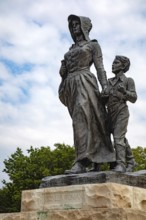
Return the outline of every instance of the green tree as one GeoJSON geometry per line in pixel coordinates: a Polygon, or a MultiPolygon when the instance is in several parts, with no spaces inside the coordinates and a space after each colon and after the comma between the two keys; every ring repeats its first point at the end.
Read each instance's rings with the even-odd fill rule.
{"type": "Polygon", "coordinates": [[[55,149],[51,151],[50,147],[46,147],[36,148],[31,147],[27,151],[27,155],[24,155],[21,149],[17,148],[16,152],[9,157],[8,159],[4,160],[5,169],[3,170],[9,175],[9,182],[3,181],[4,185],[3,189],[0,190],[0,200],[5,202],[2,203],[7,205],[0,205],[0,212],[15,212],[20,210],[21,198],[21,194],[22,190],[38,188],[40,184],[43,177],[52,175],[56,175],[64,173],[65,169],[69,169],[71,166],[75,157],[75,153],[74,148],[68,145],[62,144],[55,144],[55,149]]]}
{"type": "Polygon", "coordinates": [[[5,213],[13,211],[16,211],[12,208],[13,204],[12,206],[13,203],[11,199],[12,198],[11,193],[12,193],[10,189],[11,188],[6,187],[2,187],[4,188],[0,189],[0,212],[4,212],[5,213]]]}
{"type": "Polygon", "coordinates": [[[146,170],[146,148],[145,148],[138,146],[139,147],[135,148],[132,149],[133,155],[137,163],[137,165],[135,169],[135,171],[142,170],[146,170]]]}

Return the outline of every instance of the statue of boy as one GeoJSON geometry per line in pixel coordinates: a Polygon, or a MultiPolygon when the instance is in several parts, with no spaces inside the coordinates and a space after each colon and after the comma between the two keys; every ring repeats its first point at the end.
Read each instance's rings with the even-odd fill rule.
{"type": "Polygon", "coordinates": [[[130,61],[127,57],[123,56],[116,56],[113,62],[112,67],[112,71],[115,75],[115,77],[109,79],[108,82],[108,86],[106,90],[103,95],[103,97],[105,100],[107,107],[108,111],[109,127],[110,131],[113,135],[115,151],[116,151],[116,165],[114,169],[114,171],[121,172],[126,172],[126,158],[129,158],[128,157],[127,153],[131,154],[130,155],[129,159],[132,161],[128,161],[128,166],[132,166],[127,168],[129,169],[133,167],[135,162],[131,152],[131,150],[127,141],[125,135],[126,135],[129,117],[129,112],[128,107],[126,102],[129,101],[132,103],[135,103],[137,99],[137,95],[136,93],[134,80],[132,78],[126,77],[124,73],[126,73],[129,69],[130,65],[130,61]],[[128,147],[128,149],[125,148],[128,147]]]}

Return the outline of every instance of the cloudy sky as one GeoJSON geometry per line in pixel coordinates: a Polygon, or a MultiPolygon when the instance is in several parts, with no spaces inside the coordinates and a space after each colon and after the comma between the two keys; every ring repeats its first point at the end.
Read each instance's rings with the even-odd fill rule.
{"type": "MultiPolygon", "coordinates": [[[[67,110],[60,102],[58,98],[58,88],[61,80],[58,72],[60,67],[60,62],[64,54],[68,49],[72,43],[68,28],[67,17],[71,14],[86,16],[92,20],[93,27],[90,36],[91,39],[97,39],[102,49],[104,64],[108,78],[112,76],[111,69],[111,65],[115,55],[124,55],[129,57],[131,61],[131,68],[126,75],[135,79],[138,96],[138,101],[134,104],[129,104],[130,114],[130,119],[127,136],[132,147],[141,146],[146,147],[146,136],[145,132],[146,120],[146,25],[146,0],[45,0],[0,0],[0,181],[7,177],[2,171],[3,167],[3,160],[8,158],[11,154],[15,152],[17,147],[21,147],[25,153],[30,146],[36,147],[47,146],[53,147],[54,143],[63,143],[73,145],[72,130],[72,123],[67,110]]],[[[96,74],[94,68],[91,70],[96,74]]]]}

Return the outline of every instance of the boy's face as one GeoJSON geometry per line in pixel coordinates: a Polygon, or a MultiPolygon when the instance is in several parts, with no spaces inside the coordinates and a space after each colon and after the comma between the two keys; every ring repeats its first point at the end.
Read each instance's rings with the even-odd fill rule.
{"type": "Polygon", "coordinates": [[[114,62],[113,60],[112,68],[112,72],[115,74],[119,73],[122,69],[123,71],[123,65],[121,61],[115,58],[114,62]]]}

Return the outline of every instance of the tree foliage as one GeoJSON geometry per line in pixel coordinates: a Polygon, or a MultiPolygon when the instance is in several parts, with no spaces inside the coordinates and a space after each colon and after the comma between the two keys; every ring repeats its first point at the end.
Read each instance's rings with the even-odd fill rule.
{"type": "Polygon", "coordinates": [[[42,178],[47,176],[54,175],[62,174],[65,170],[70,168],[72,164],[75,157],[75,153],[74,148],[64,144],[55,144],[55,149],[51,151],[50,147],[46,147],[36,148],[31,147],[27,151],[27,155],[24,155],[21,149],[17,148],[16,152],[11,155],[8,159],[4,160],[5,169],[3,170],[9,175],[9,182],[3,181],[4,187],[0,191],[0,201],[3,201],[3,204],[0,204],[0,212],[15,212],[20,210],[21,198],[21,194],[22,190],[39,188],[40,183],[42,178]]]}
{"type": "Polygon", "coordinates": [[[135,148],[132,149],[133,155],[136,161],[137,165],[135,169],[135,171],[142,170],[146,170],[146,148],[145,148],[138,146],[139,147],[135,148]]]}

